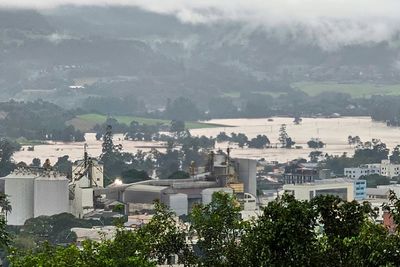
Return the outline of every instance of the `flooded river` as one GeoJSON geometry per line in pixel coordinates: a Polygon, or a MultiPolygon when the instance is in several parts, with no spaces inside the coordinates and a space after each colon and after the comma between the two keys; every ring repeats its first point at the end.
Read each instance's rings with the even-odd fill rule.
{"type": "MultiPolygon", "coordinates": [[[[193,135],[197,135],[216,136],[219,132],[224,131],[228,134],[233,133],[243,133],[252,138],[259,134],[266,134],[272,143],[278,143],[279,129],[283,123],[287,125],[287,134],[303,149],[283,149],[279,148],[259,149],[253,149],[233,147],[232,152],[233,156],[259,159],[264,158],[269,161],[278,161],[283,162],[300,157],[307,158],[309,154],[312,150],[308,148],[306,143],[312,138],[318,138],[328,145],[321,150],[325,153],[340,155],[346,152],[351,155],[355,150],[347,144],[347,137],[350,135],[354,136],[359,135],[362,141],[367,141],[373,138],[381,139],[391,149],[395,146],[400,144],[400,128],[394,127],[387,127],[385,123],[374,122],[368,117],[345,117],[341,118],[304,118],[300,125],[293,124],[293,118],[273,118],[273,122],[266,119],[219,119],[208,121],[208,123],[222,124],[230,127],[222,127],[190,130],[193,135]]],[[[23,151],[17,152],[14,156],[15,161],[24,161],[29,163],[36,157],[42,160],[48,158],[53,162],[63,155],[69,155],[72,160],[81,159],[83,154],[83,147],[84,143],[53,143],[51,144],[41,145],[35,146],[34,151],[27,151],[26,147],[23,151]]],[[[122,140],[122,135],[115,135],[114,142],[117,144],[122,143],[125,152],[134,152],[140,149],[148,152],[150,146],[160,146],[160,143],[148,142],[140,142],[128,141],[122,140]]],[[[98,156],[101,152],[101,141],[96,141],[94,133],[87,133],[86,137],[89,155],[98,156]]],[[[216,148],[226,149],[229,144],[225,143],[217,143],[216,148]]]]}

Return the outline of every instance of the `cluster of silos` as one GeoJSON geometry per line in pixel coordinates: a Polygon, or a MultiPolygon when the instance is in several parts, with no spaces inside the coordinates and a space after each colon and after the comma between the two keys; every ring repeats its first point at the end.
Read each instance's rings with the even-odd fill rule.
{"type": "Polygon", "coordinates": [[[36,217],[44,215],[49,216],[69,211],[69,195],[68,186],[69,180],[64,177],[46,176],[42,176],[35,179],[34,184],[34,217],[36,217]]]}
{"type": "Polygon", "coordinates": [[[23,225],[27,219],[44,215],[53,215],[69,211],[68,192],[68,186],[69,180],[65,177],[53,172],[39,173],[32,172],[29,170],[21,170],[19,169],[9,175],[0,179],[3,191],[8,196],[12,210],[8,215],[7,222],[10,225],[23,225]]]}

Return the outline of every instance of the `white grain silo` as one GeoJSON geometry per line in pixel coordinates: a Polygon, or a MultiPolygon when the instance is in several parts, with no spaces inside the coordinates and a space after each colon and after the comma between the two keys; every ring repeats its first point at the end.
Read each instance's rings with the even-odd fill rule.
{"type": "Polygon", "coordinates": [[[233,189],[225,187],[220,187],[218,188],[209,188],[202,190],[201,194],[202,196],[202,204],[206,205],[210,203],[212,200],[212,195],[216,192],[222,192],[233,195],[233,189]]]}
{"type": "Polygon", "coordinates": [[[69,191],[68,187],[69,181],[65,176],[61,176],[56,173],[45,173],[39,177],[35,179],[34,184],[34,217],[36,217],[44,215],[49,216],[69,211],[69,191]]]}
{"type": "Polygon", "coordinates": [[[257,165],[257,161],[252,159],[235,159],[237,171],[238,171],[239,178],[239,182],[242,182],[244,185],[244,192],[247,193],[251,194],[256,197],[257,195],[257,184],[256,179],[257,165]]]}
{"type": "Polygon", "coordinates": [[[27,219],[33,218],[34,212],[34,208],[33,210],[34,202],[34,180],[36,176],[35,174],[28,171],[22,170],[17,170],[5,177],[1,178],[4,182],[4,192],[8,197],[12,210],[7,217],[7,225],[23,225],[27,219]]]}

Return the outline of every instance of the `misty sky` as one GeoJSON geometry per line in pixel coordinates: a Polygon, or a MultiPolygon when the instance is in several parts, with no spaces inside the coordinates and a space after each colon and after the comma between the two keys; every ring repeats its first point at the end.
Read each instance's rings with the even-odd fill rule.
{"type": "Polygon", "coordinates": [[[293,36],[301,35],[310,40],[314,41],[323,47],[332,48],[343,45],[398,40],[400,27],[400,0],[108,0],[0,0],[0,6],[38,8],[36,9],[51,8],[64,4],[87,5],[128,5],[138,7],[155,12],[174,15],[184,22],[189,23],[211,23],[221,21],[239,21],[255,27],[262,27],[268,30],[282,29],[285,33],[293,36]]]}

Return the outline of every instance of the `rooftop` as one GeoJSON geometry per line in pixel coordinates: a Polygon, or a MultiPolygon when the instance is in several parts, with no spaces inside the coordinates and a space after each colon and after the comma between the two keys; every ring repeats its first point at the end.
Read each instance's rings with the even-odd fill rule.
{"type": "Polygon", "coordinates": [[[388,196],[389,192],[389,189],[387,188],[368,188],[366,189],[366,193],[367,195],[384,196],[388,196]]]}
{"type": "Polygon", "coordinates": [[[68,180],[66,176],[56,171],[50,170],[46,170],[42,168],[31,168],[27,167],[29,168],[18,168],[5,177],[0,178],[1,179],[29,179],[48,180],[68,180]]]}

